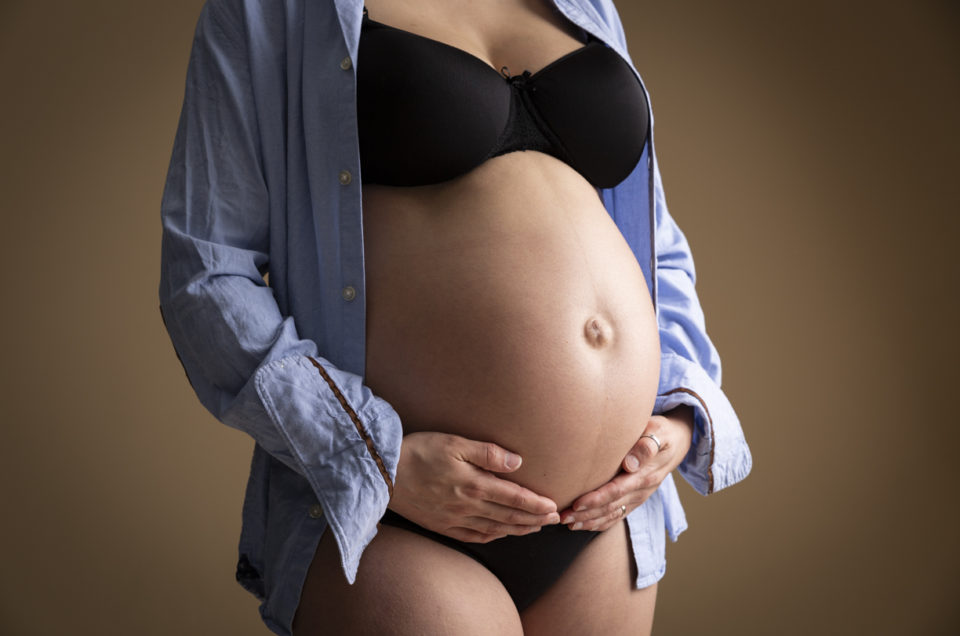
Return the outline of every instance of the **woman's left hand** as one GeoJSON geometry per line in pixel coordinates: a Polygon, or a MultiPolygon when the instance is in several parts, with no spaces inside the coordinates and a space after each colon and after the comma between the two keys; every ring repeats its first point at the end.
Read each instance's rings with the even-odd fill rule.
{"type": "Polygon", "coordinates": [[[622,520],[634,509],[642,504],[660,485],[664,478],[681,463],[690,448],[693,428],[693,408],[683,405],[661,415],[652,415],[641,436],[622,462],[622,470],[611,480],[597,489],[578,497],[569,508],[560,513],[561,522],[574,530],[605,530],[622,520]],[[660,444],[651,439],[650,435],[654,435],[660,444]]]}

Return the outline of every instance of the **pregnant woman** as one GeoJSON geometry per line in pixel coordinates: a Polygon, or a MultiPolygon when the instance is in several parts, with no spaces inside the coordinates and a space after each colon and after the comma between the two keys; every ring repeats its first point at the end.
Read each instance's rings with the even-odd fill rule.
{"type": "Polygon", "coordinates": [[[163,200],[161,313],[188,376],[201,401],[222,422],[249,432],[256,442],[246,496],[237,579],[262,600],[262,618],[275,633],[649,633],[658,581],[664,574],[664,532],[675,538],[686,526],[671,474],[676,467],[703,495],[736,482],[750,471],[750,457],[736,416],[719,387],[720,361],[704,330],[688,245],[667,211],[653,151],[653,129],[646,91],[629,58],[615,8],[604,0],[432,0],[304,1],[208,0],[199,21],[188,71],[186,94],[163,200]]]}

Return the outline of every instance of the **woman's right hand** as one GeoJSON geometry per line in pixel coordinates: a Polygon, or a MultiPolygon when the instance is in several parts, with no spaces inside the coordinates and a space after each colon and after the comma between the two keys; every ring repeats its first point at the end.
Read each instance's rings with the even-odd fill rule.
{"type": "Polygon", "coordinates": [[[495,444],[470,440],[459,436],[436,432],[417,432],[404,436],[393,493],[388,507],[396,513],[425,528],[461,541],[483,543],[509,535],[523,535],[538,531],[544,525],[559,523],[556,502],[494,474],[514,472],[521,465],[521,458],[495,444]]]}

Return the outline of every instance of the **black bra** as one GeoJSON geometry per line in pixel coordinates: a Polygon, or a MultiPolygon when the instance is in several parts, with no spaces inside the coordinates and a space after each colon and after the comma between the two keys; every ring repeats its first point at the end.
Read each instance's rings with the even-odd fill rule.
{"type": "Polygon", "coordinates": [[[499,73],[478,57],[450,45],[369,19],[365,7],[357,65],[357,105],[362,181],[395,186],[415,186],[442,182],[466,173],[491,157],[519,150],[538,150],[566,162],[596,188],[614,187],[630,174],[642,154],[648,132],[647,104],[642,87],[628,64],[617,53],[589,35],[586,45],[558,58],[537,72],[510,75],[505,67],[499,73]]]}

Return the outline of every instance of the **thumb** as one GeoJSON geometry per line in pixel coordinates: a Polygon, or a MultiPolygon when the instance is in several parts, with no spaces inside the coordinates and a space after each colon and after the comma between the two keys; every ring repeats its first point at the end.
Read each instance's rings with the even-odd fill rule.
{"type": "Polygon", "coordinates": [[[630,450],[623,460],[622,464],[623,468],[626,472],[633,473],[639,469],[642,462],[651,456],[649,445],[645,442],[645,438],[640,438],[630,450]]]}
{"type": "Polygon", "coordinates": [[[462,449],[462,458],[480,468],[494,472],[512,472],[519,468],[522,462],[521,457],[493,443],[468,440],[462,449]]]}
{"type": "Polygon", "coordinates": [[[652,439],[652,431],[649,426],[628,453],[623,460],[622,465],[625,471],[632,473],[636,472],[642,463],[652,458],[659,452],[660,448],[659,444],[652,439]]]}

